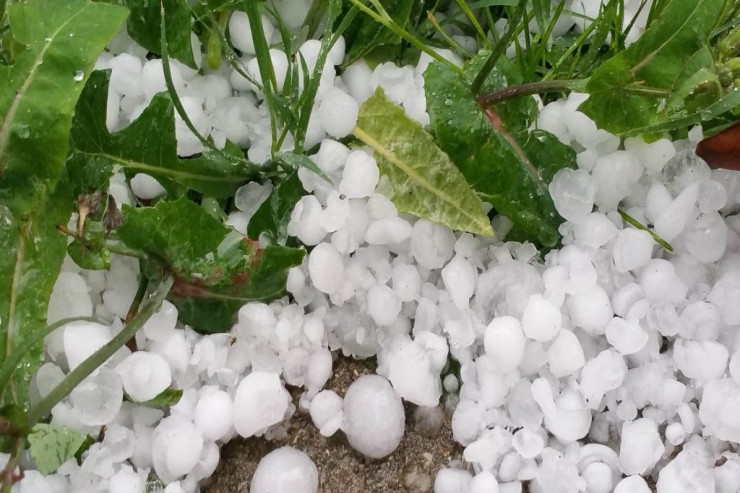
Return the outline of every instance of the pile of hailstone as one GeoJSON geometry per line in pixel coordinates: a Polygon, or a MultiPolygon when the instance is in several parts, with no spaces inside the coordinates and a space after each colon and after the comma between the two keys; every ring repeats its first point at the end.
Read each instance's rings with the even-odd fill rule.
{"type": "MultiPolygon", "coordinates": [[[[659,493],[731,493],[740,490],[740,357],[735,336],[740,320],[740,220],[728,213],[740,206],[740,185],[734,172],[712,171],[692,151],[702,131],[694,128],[687,141],[619,139],[598,128],[576,108],[585,98],[577,94],[543,107],[536,124],[578,150],[578,170],[560,170],[549,187],[557,209],[567,221],[561,226],[564,247],[542,255],[532,245],[504,241],[511,222],[502,216],[494,218],[495,239],[454,232],[442,225],[398,213],[391,200],[391,189],[368,148],[349,149],[338,141],[352,130],[359,106],[379,86],[413,118],[427,124],[422,74],[430,59],[423,56],[416,68],[385,63],[372,70],[361,61],[336,75],[344,50],[340,42],[325,67],[306,146],[321,144],[312,160],[333,180],[330,184],[305,169],[299,175],[307,193],[293,209],[288,230],[310,249],[304,264],[289,271],[288,297],[269,303],[249,303],[241,308],[231,333],[202,335],[179,323],[177,309],[167,301],[136,336],[138,352],[123,348],[52,411],[52,422],[105,437],[85,452],[81,466],[73,459],[45,478],[30,465],[14,492],[140,493],[156,474],[168,493],[195,492],[217,467],[220,446],[236,436],[284,437],[291,415],[306,412],[324,437],[344,432],[351,446],[366,457],[383,458],[394,452],[404,432],[403,400],[425,408],[441,405],[451,413],[454,438],[463,445],[467,469],[444,468],[436,476],[434,493],[516,493],[526,485],[534,493],[647,493],[655,483],[659,493]],[[343,396],[324,388],[338,352],[360,358],[378,356],[378,374],[360,377],[343,396]],[[139,405],[171,386],[184,390],[180,403],[165,411],[139,405]],[[657,245],[650,234],[624,224],[618,206],[672,244],[672,254],[657,245]],[[304,389],[295,404],[285,386],[304,389]],[[449,357],[460,363],[459,375],[448,372],[449,357]]],[[[84,359],[118,333],[138,285],[138,261],[115,255],[109,272],[81,270],[68,259],[55,287],[48,311],[49,324],[64,317],[96,315],[109,323],[72,323],[46,340],[47,360],[33,381],[33,399],[41,398],[84,359]]],[[[228,138],[249,149],[249,158],[259,163],[269,156],[268,112],[260,94],[228,66],[202,76],[172,61],[173,76],[184,105],[198,130],[218,143],[228,138]]],[[[161,60],[146,60],[144,51],[122,36],[97,65],[112,69],[107,124],[112,131],[132,122],[164,84],[161,60]]],[[[316,493],[319,480],[316,466],[306,454],[286,446],[265,456],[251,482],[252,493],[316,493]]],[[[243,233],[250,218],[272,187],[253,183],[241,188],[228,224],[243,233]]],[[[149,176],[139,174],[129,185],[118,175],[110,187],[119,205],[162,194],[161,186],[149,176]]],[[[245,16],[232,16],[232,40],[250,71],[256,66],[245,16]]],[[[182,156],[199,152],[200,142],[177,120],[178,151],[182,156]]],[[[318,42],[309,40],[300,48],[310,67],[316,58],[318,42]]],[[[279,76],[286,54],[272,50],[279,76]]],[[[264,19],[267,38],[275,36],[268,19],[264,19]]]]}

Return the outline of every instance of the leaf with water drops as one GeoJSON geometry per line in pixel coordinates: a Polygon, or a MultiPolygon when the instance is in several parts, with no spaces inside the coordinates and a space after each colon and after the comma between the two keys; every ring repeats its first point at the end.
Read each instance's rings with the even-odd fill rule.
{"type": "Polygon", "coordinates": [[[98,55],[117,32],[127,16],[127,10],[117,6],[81,0],[33,0],[25,2],[14,2],[7,8],[11,32],[16,43],[25,47],[11,66],[0,66],[0,138],[0,202],[8,206],[18,219],[32,212],[37,202],[53,191],[62,173],[67,152],[72,114],[78,97],[98,55]]]}

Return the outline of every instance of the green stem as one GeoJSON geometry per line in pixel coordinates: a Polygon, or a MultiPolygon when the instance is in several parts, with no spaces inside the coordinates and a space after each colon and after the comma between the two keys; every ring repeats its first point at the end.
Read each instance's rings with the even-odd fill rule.
{"type": "Polygon", "coordinates": [[[631,225],[637,229],[642,230],[648,232],[657,243],[669,252],[673,252],[672,246],[665,240],[651,230],[649,228],[638,221],[623,210],[619,209],[618,211],[620,215],[627,223],[631,225]]]}
{"type": "Polygon", "coordinates": [[[437,20],[432,11],[428,11],[427,14],[429,20],[437,31],[453,50],[455,50],[464,56],[469,58],[474,55],[471,53],[448,35],[444,30],[437,20]]]}
{"type": "Polygon", "coordinates": [[[70,323],[81,321],[101,323],[106,323],[97,317],[73,317],[71,318],[65,318],[47,326],[34,333],[13,351],[5,361],[0,369],[0,396],[4,393],[13,373],[19,365],[22,359],[32,347],[42,342],[46,336],[50,334],[55,330],[70,323]]]}
{"type": "MultiPolygon", "coordinates": [[[[218,70],[220,67],[222,51],[222,38],[216,32],[210,31],[208,35],[208,41],[206,53],[206,58],[208,67],[213,70],[218,70]]],[[[225,29],[229,18],[229,12],[225,11],[219,13],[216,22],[217,28],[216,30],[220,32],[225,29]]]]}
{"type": "Polygon", "coordinates": [[[523,96],[530,95],[554,92],[571,91],[578,91],[583,90],[588,79],[576,79],[572,80],[564,80],[542,81],[523,84],[514,86],[510,86],[478,97],[478,102],[481,106],[486,107],[496,103],[523,96]]]}
{"type": "Polygon", "coordinates": [[[518,27],[519,22],[525,13],[527,0],[520,0],[513,15],[508,21],[507,28],[503,36],[497,43],[495,48],[476,77],[471,87],[473,94],[477,95],[487,77],[493,69],[497,61],[505,52],[518,27]]]}
{"type": "Polygon", "coordinates": [[[473,26],[483,42],[488,46],[488,49],[493,49],[494,47],[490,40],[486,35],[481,25],[478,20],[470,9],[465,0],[456,0],[458,6],[468,19],[473,26]]]}
{"type": "Polygon", "coordinates": [[[15,440],[15,446],[10,458],[2,472],[2,493],[11,493],[13,484],[20,479],[22,479],[22,474],[18,479],[15,475],[15,469],[19,465],[25,446],[25,437],[17,437],[15,440]]]}
{"type": "Polygon", "coordinates": [[[369,8],[358,0],[350,0],[350,2],[377,22],[389,29],[399,36],[437,61],[448,64],[458,73],[462,73],[461,69],[440,55],[428,45],[404,29],[396,23],[389,17],[384,17],[369,8]]]}
{"type": "Polygon", "coordinates": [[[173,284],[173,277],[168,275],[159,285],[155,291],[144,304],[137,315],[112,339],[94,353],[68,374],[55,388],[28,411],[28,425],[32,427],[47,416],[56,404],[60,402],[70,394],[75,387],[102,365],[132,337],[154,313],[168,294],[173,284]]]}

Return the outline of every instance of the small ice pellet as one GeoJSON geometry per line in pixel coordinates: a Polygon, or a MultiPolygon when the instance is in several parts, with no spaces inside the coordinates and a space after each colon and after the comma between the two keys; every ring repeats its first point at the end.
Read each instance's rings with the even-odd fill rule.
{"type": "Polygon", "coordinates": [[[249,492],[254,493],[314,493],[318,492],[319,478],[318,471],[314,463],[306,453],[289,446],[284,446],[271,452],[262,458],[258,464],[251,481],[249,492]]]}
{"type": "Polygon", "coordinates": [[[562,168],[555,175],[549,185],[549,192],[553,199],[554,204],[559,214],[569,221],[577,223],[586,218],[592,211],[594,203],[595,187],[588,172],[581,170],[575,170],[568,168],[562,168]]]}
{"type": "Polygon", "coordinates": [[[325,293],[331,294],[337,291],[341,286],[344,281],[345,270],[342,257],[333,245],[326,243],[321,243],[315,247],[309,255],[308,268],[312,283],[316,288],[325,293]]]}
{"type": "Polygon", "coordinates": [[[621,432],[621,442],[619,454],[620,470],[626,474],[636,474],[641,475],[651,470],[661,457],[665,449],[655,421],[647,418],[641,418],[634,421],[624,423],[621,432]]]}
{"type": "Polygon", "coordinates": [[[470,298],[475,291],[477,276],[477,271],[464,257],[457,255],[442,269],[441,276],[445,284],[445,286],[455,306],[462,309],[468,306],[470,298]]]}
{"type": "Polygon", "coordinates": [[[469,483],[469,493],[499,493],[499,488],[498,483],[494,475],[489,471],[482,471],[475,476],[469,483]]]}
{"type": "Polygon", "coordinates": [[[139,198],[145,200],[151,200],[163,195],[166,191],[158,181],[149,175],[141,173],[137,173],[130,181],[132,192],[139,198]]]}
{"type": "Polygon", "coordinates": [[[154,431],[152,438],[152,462],[156,473],[161,480],[168,483],[172,482],[190,473],[197,465],[204,442],[202,437],[190,420],[180,414],[173,414],[160,422],[154,431]]]}
{"type": "Polygon", "coordinates": [[[639,281],[647,300],[653,303],[669,302],[676,303],[684,300],[689,289],[678,276],[674,266],[669,261],[662,259],[653,259],[644,268],[640,274],[639,281]]]}
{"type": "Polygon", "coordinates": [[[590,335],[594,335],[603,334],[607,325],[613,317],[613,312],[609,298],[604,289],[597,285],[587,290],[583,290],[569,296],[566,302],[572,322],[576,326],[581,328],[590,335]]]}
{"type": "Polygon", "coordinates": [[[525,347],[526,339],[522,331],[521,324],[518,319],[508,316],[494,318],[486,329],[484,343],[486,354],[491,356],[502,372],[510,372],[514,370],[523,359],[525,347]]]}
{"type": "Polygon", "coordinates": [[[666,427],[665,432],[666,440],[670,443],[675,446],[679,445],[684,442],[685,436],[685,432],[681,423],[677,422],[673,422],[666,427]]]}
{"type": "Polygon", "coordinates": [[[607,341],[618,351],[623,355],[627,355],[635,353],[639,351],[647,344],[649,336],[647,332],[640,327],[637,323],[614,316],[606,327],[605,334],[607,341]]]}
{"type": "Polygon", "coordinates": [[[539,341],[547,341],[556,336],[562,325],[562,316],[559,308],[540,294],[534,294],[530,296],[522,317],[522,328],[526,336],[531,339],[539,341]]]}
{"type": "Polygon", "coordinates": [[[614,244],[613,257],[616,270],[621,273],[627,272],[631,270],[639,268],[647,264],[651,260],[653,247],[655,246],[655,242],[649,232],[632,228],[621,230],[614,244]]]}
{"type": "Polygon", "coordinates": [[[617,484],[614,490],[614,493],[651,493],[651,489],[643,478],[638,475],[633,475],[624,478],[617,484]]]}
{"type": "Polygon", "coordinates": [[[319,107],[319,113],[321,124],[328,134],[333,137],[338,139],[346,136],[351,133],[356,124],[359,111],[359,104],[355,99],[340,89],[336,88],[330,88],[324,95],[319,107]]]}
{"type": "Polygon", "coordinates": [[[66,325],[63,329],[64,350],[70,370],[74,370],[85,360],[111,339],[112,335],[110,327],[98,323],[92,322],[78,321],[66,325]]]}
{"type": "Polygon", "coordinates": [[[555,340],[547,351],[548,364],[551,372],[555,377],[563,377],[573,373],[585,365],[585,358],[582,346],[572,331],[566,330],[561,330],[555,340]]]}
{"type": "Polygon", "coordinates": [[[218,390],[204,395],[199,399],[194,412],[194,423],[205,439],[213,441],[218,440],[225,436],[229,431],[232,425],[233,413],[233,403],[231,397],[227,392],[218,390]]]}
{"type": "Polygon", "coordinates": [[[712,380],[720,377],[724,374],[727,364],[729,356],[727,348],[721,343],[714,341],[695,341],[683,339],[678,339],[674,342],[673,349],[673,359],[677,367],[687,378],[703,380],[712,380]]]}
{"type": "Polygon", "coordinates": [[[361,198],[370,196],[375,189],[380,177],[380,173],[377,165],[375,159],[363,151],[360,150],[350,151],[343,170],[342,179],[339,185],[339,191],[348,198],[361,198]]]}
{"type": "Polygon", "coordinates": [[[169,387],[172,382],[170,367],[165,359],[158,354],[144,351],[136,351],[123,360],[116,368],[122,379],[124,389],[134,402],[145,402],[154,398],[169,387]]]}
{"type": "Polygon", "coordinates": [[[424,219],[420,219],[414,224],[411,239],[411,254],[419,265],[427,269],[437,269],[442,267],[452,256],[456,239],[454,233],[447,227],[437,223],[424,219]]]}
{"type": "Polygon", "coordinates": [[[264,431],[269,427],[282,421],[291,401],[290,395],[283,386],[277,374],[260,371],[250,373],[244,378],[237,389],[234,399],[234,427],[241,436],[248,437],[264,431]]]}
{"type": "Polygon", "coordinates": [[[331,390],[323,390],[316,395],[311,401],[309,412],[314,425],[318,428],[321,435],[327,437],[331,436],[341,427],[343,416],[343,399],[335,392],[331,390]]]}
{"type": "Polygon", "coordinates": [[[512,440],[512,446],[523,459],[532,459],[538,456],[544,447],[544,440],[541,435],[532,430],[525,428],[523,428],[514,433],[512,440]]]}

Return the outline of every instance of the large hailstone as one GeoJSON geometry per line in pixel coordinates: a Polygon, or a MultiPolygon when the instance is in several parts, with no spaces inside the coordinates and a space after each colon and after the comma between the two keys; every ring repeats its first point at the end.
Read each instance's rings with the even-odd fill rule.
{"type": "Polygon", "coordinates": [[[160,354],[138,351],[131,354],[118,365],[116,369],[122,378],[124,390],[133,401],[140,402],[145,402],[154,398],[169,387],[172,382],[170,367],[165,359],[160,354]]]}
{"type": "Polygon", "coordinates": [[[356,380],[348,389],[344,399],[343,429],[351,446],[357,451],[370,458],[379,459],[390,455],[399,445],[404,432],[405,416],[401,400],[397,393],[386,379],[377,375],[365,375],[356,380]]]}
{"type": "Polygon", "coordinates": [[[263,432],[269,427],[278,423],[283,420],[291,400],[290,395],[283,386],[277,374],[260,371],[249,373],[241,382],[234,397],[234,427],[241,436],[248,437],[263,432]]]}
{"type": "Polygon", "coordinates": [[[284,446],[269,453],[261,459],[253,476],[250,486],[250,493],[316,493],[318,489],[319,478],[317,468],[309,456],[303,452],[288,446],[284,446]]]}

